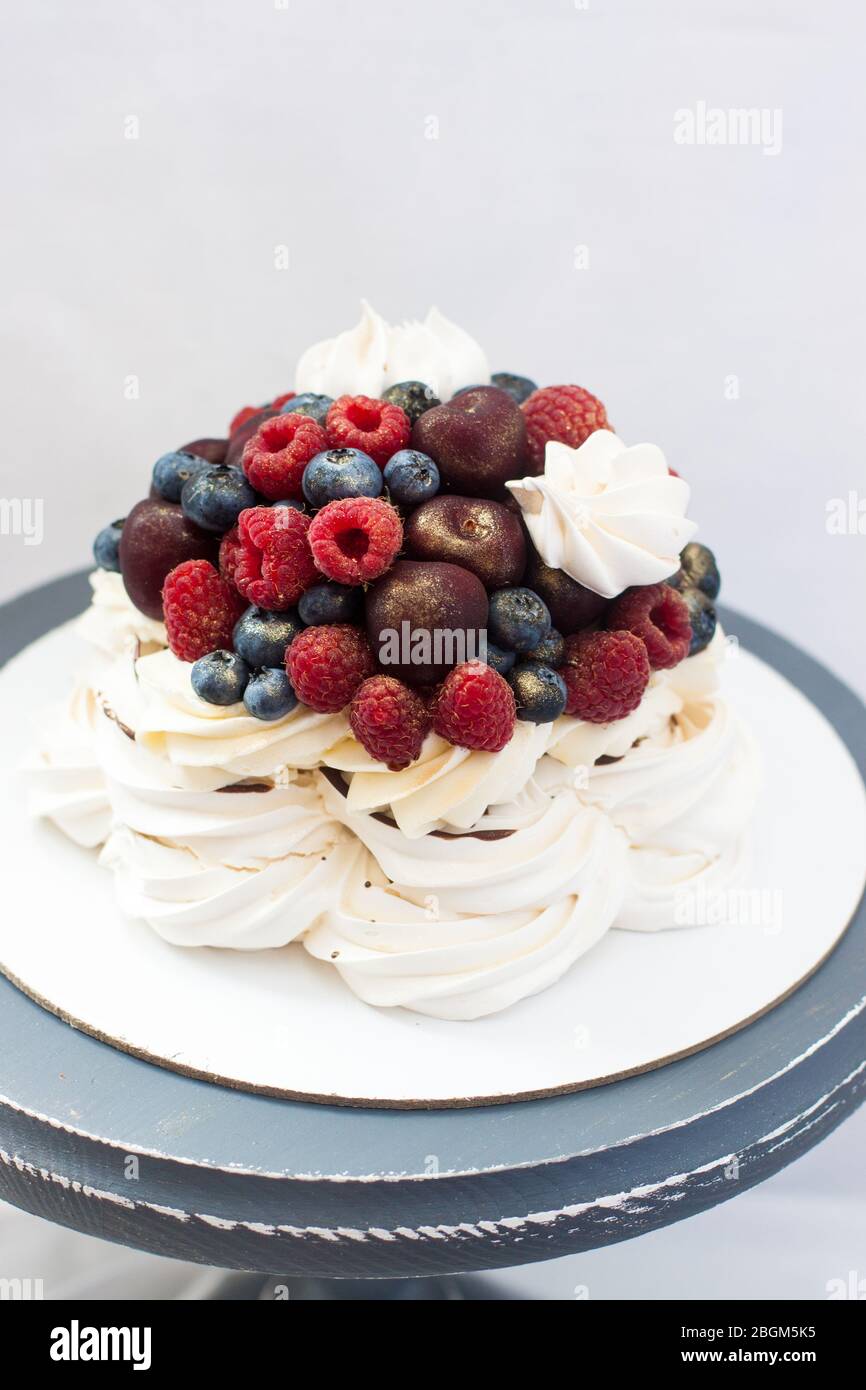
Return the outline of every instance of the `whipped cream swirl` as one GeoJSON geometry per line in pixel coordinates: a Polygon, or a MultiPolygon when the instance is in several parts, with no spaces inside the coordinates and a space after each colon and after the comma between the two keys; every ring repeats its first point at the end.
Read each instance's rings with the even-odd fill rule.
{"type": "Polygon", "coordinates": [[[441,401],[449,400],[463,386],[490,383],[490,371],[484,351],[469,334],[448,320],[436,308],[431,308],[423,322],[411,321],[391,327],[366,301],[362,301],[362,317],[357,326],[308,349],[299,360],[294,387],[298,393],[311,392],[336,397],[345,393],[380,397],[387,387],[402,381],[419,380],[431,387],[441,401]]]}
{"type": "Polygon", "coordinates": [[[614,598],[631,585],[651,585],[673,574],[678,568],[680,551],[696,532],[696,525],[685,517],[690,495],[688,484],[669,473],[662,451],[650,443],[628,447],[608,430],[594,432],[577,450],[553,440],[546,444],[544,474],[506,483],[520,505],[534,545],[546,564],[562,570],[585,587],[606,598],[614,598]]]}
{"type": "Polygon", "coordinates": [[[620,906],[624,882],[625,839],[606,818],[565,792],[536,823],[498,843],[512,848],[490,858],[487,853],[496,843],[428,837],[420,854],[415,843],[403,857],[397,830],[389,847],[384,836],[358,865],[366,877],[354,872],[342,881],[334,904],[304,939],[305,948],[318,959],[332,963],[350,988],[365,1002],[382,1007],[400,1006],[441,1019],[468,1020],[494,1013],[551,985],[611,927],[620,906]],[[552,874],[529,870],[537,901],[521,879],[520,867],[530,868],[534,850],[539,850],[552,874]],[[415,883],[391,883],[378,862],[381,854],[415,883]]]}

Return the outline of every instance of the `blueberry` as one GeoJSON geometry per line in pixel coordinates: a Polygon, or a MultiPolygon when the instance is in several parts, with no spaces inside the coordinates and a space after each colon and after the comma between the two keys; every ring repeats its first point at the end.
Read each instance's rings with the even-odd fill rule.
{"type": "Polygon", "coordinates": [[[225,465],[205,466],[188,479],[181,492],[181,503],[184,515],[204,530],[222,533],[234,526],[241,511],[256,506],[259,500],[257,494],[239,469],[225,465]]]}
{"type": "Polygon", "coordinates": [[[103,528],[96,537],[93,544],[93,556],[96,565],[105,570],[115,572],[120,572],[119,547],[124,518],[113,522],[103,528]]]}
{"type": "Polygon", "coordinates": [[[393,455],[385,466],[383,475],[385,484],[389,490],[392,501],[401,506],[414,507],[432,498],[439,490],[440,476],[436,463],[427,455],[414,449],[403,449],[393,455]]]}
{"type": "Polygon", "coordinates": [[[209,703],[224,706],[234,704],[242,698],[250,675],[246,662],[237,654],[224,650],[217,650],[196,661],[192,666],[191,681],[193,689],[199,697],[209,703]]]}
{"type": "Polygon", "coordinates": [[[563,636],[555,629],[551,628],[541,642],[527,654],[527,660],[536,662],[554,668],[562,666],[565,654],[565,644],[563,636]]]}
{"type": "Polygon", "coordinates": [[[336,583],[322,583],[313,586],[304,593],[299,601],[298,612],[302,622],[309,626],[316,626],[339,623],[350,623],[355,621],[358,614],[362,592],[360,588],[341,585],[336,583]]]}
{"type": "Polygon", "coordinates": [[[250,667],[278,667],[283,663],[288,646],[303,629],[302,622],[295,611],[270,612],[252,605],[238,619],[233,632],[233,646],[236,651],[250,667]]]}
{"type": "Polygon", "coordinates": [[[680,557],[680,569],[665,582],[682,592],[689,587],[695,588],[702,592],[711,600],[717,599],[721,585],[721,576],[713,553],[708,547],[696,542],[690,542],[682,551],[680,557]]]}
{"type": "Polygon", "coordinates": [[[716,611],[712,600],[699,588],[687,587],[681,590],[682,595],[688,606],[693,635],[689,649],[689,656],[696,655],[707,647],[715,634],[717,623],[716,611]]]}
{"type": "Polygon", "coordinates": [[[159,458],[153,467],[152,480],[155,491],[165,500],[175,503],[180,500],[182,490],[186,482],[207,466],[205,460],[189,451],[178,450],[166,454],[159,458]]]}
{"type": "Polygon", "coordinates": [[[508,393],[518,404],[522,404],[530,395],[538,389],[537,384],[527,377],[505,372],[492,374],[491,384],[508,393]]]}
{"type": "Polygon", "coordinates": [[[416,380],[409,380],[392,385],[383,394],[382,399],[401,408],[406,414],[413,425],[425,411],[441,404],[432,388],[424,383],[416,380]]]}
{"type": "Polygon", "coordinates": [[[534,650],[551,630],[551,620],[548,608],[537,594],[525,587],[499,589],[490,597],[488,627],[497,646],[524,653],[534,650]]]}
{"type": "Polygon", "coordinates": [[[295,499],[281,499],[270,504],[275,507],[286,507],[303,512],[305,509],[303,503],[295,499]]]}
{"type": "Polygon", "coordinates": [[[303,393],[294,397],[282,406],[279,413],[299,413],[310,417],[320,424],[324,425],[328,411],[334,399],[326,395],[311,393],[303,393]]]}
{"type": "Polygon", "coordinates": [[[244,704],[248,713],[258,719],[268,721],[280,719],[292,711],[298,703],[296,694],[284,669],[280,668],[263,668],[252,675],[243,696],[244,704]]]}
{"type": "Polygon", "coordinates": [[[551,723],[564,712],[567,700],[567,690],[562,677],[549,666],[532,660],[517,665],[507,678],[515,696],[518,718],[532,723],[551,723]]]}
{"type": "Polygon", "coordinates": [[[486,645],[486,662],[491,668],[504,677],[512,670],[516,661],[516,653],[499,647],[488,641],[486,645]]]}
{"type": "Polygon", "coordinates": [[[312,458],[305,468],[302,481],[303,494],[312,507],[319,508],[331,501],[353,497],[379,497],[383,484],[381,470],[370,456],[357,449],[349,448],[336,448],[319,453],[312,458]]]}

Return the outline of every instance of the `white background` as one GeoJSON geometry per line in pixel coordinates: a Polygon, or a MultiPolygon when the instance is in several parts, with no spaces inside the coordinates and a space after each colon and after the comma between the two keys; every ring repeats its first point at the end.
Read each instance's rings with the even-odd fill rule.
{"type": "MultiPolygon", "coordinates": [[[[44,543],[0,535],[0,599],[87,563],[92,534],[145,493],[154,457],[194,437],[221,433],[234,409],[291,387],[296,357],[307,344],[353,323],[363,294],[390,318],[422,314],[432,301],[485,344],[493,365],[549,381],[577,381],[600,394],[625,441],[654,440],[693,487],[692,513],[722,564],[725,600],[799,641],[862,691],[866,688],[866,536],[827,534],[830,499],[866,496],[863,271],[864,10],[852,0],[577,0],[367,0],[83,0],[4,5],[3,156],[4,219],[0,497],[43,499],[44,543]],[[781,151],[676,144],[675,111],[697,105],[781,111],[781,151]],[[275,268],[279,248],[288,247],[288,270],[275,268]]],[[[819,1151],[762,1189],[680,1228],[593,1256],[598,1296],[761,1296],[821,1296],[825,1281],[866,1260],[862,1190],[846,1185],[866,1125],[856,1120],[819,1151]]],[[[526,1290],[567,1298],[586,1261],[524,1274],[526,1290]]]]}

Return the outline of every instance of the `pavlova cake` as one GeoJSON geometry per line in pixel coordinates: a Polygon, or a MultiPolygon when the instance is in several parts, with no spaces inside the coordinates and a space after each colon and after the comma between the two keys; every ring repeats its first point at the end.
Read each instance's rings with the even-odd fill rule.
{"type": "Polygon", "coordinates": [[[366,306],[359,326],[304,353],[292,392],[236,413],[226,438],[197,439],[155,462],[149,495],[96,537],[92,605],[76,624],[88,652],[67,709],[46,723],[32,775],[33,809],[90,849],[114,876],[120,907],[178,947],[306,950],[366,1002],[457,1020],[489,1015],[553,984],[612,928],[652,931],[695,919],[682,909],[684,895],[723,891],[738,871],[757,784],[753,742],[718,690],[724,642],[716,622],[719,569],[688,518],[689,487],[652,444],[625,445],[612,430],[602,402],[578,385],[543,386],[511,373],[493,373],[473,338],[432,310],[425,320],[392,328],[366,306]]]}

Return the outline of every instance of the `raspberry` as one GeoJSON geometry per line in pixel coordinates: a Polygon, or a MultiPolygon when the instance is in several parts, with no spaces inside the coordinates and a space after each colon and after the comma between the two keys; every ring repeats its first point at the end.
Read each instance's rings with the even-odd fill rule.
{"type": "Polygon", "coordinates": [[[374,657],[365,635],[359,628],[347,623],[307,628],[294,639],[286,652],[286,671],[299,700],[320,713],[339,712],[350,702],[359,686],[375,669],[374,657]]]}
{"type": "Polygon", "coordinates": [[[279,411],[287,402],[295,397],[295,392],[291,391],[278,396],[266,406],[245,406],[240,409],[231,420],[229,427],[229,435],[234,434],[239,428],[264,410],[279,411]]]}
{"type": "Polygon", "coordinates": [[[236,590],[235,571],[241,552],[239,529],[237,524],[223,535],[219,548],[219,571],[224,580],[236,590]]]}
{"type": "Polygon", "coordinates": [[[663,582],[654,585],[629,588],[615,600],[604,617],[608,629],[626,629],[641,638],[646,646],[650,664],[653,669],[669,669],[680,663],[688,654],[692,633],[688,606],[680,593],[663,582]]]}
{"type": "Polygon", "coordinates": [[[530,456],[538,473],[543,469],[546,443],[551,440],[562,442],[574,448],[579,447],[597,429],[611,429],[603,403],[582,387],[575,385],[563,385],[542,388],[533,392],[521,407],[525,418],[530,456]]]}
{"type": "Polygon", "coordinates": [[[376,579],[388,569],[399,552],[402,544],[403,530],[399,514],[391,504],[380,498],[352,497],[333,501],[325,505],[317,514],[310,525],[309,540],[315,562],[321,572],[334,581],[348,585],[361,584],[376,579]]]}
{"type": "Polygon", "coordinates": [[[565,664],[559,670],[567,689],[566,713],[592,723],[609,723],[623,718],[638,707],[649,679],[650,668],[646,647],[641,638],[628,631],[584,632],[567,638],[565,664]]]}
{"type": "Polygon", "coordinates": [[[361,395],[352,397],[344,394],[329,407],[326,420],[329,447],[349,447],[359,449],[372,457],[381,468],[394,453],[406,447],[409,441],[411,429],[409,418],[401,408],[388,402],[361,395]]]}
{"type": "Polygon", "coordinates": [[[430,717],[426,701],[399,680],[391,676],[377,675],[364,681],[354,695],[349,716],[350,725],[356,737],[371,756],[396,771],[406,767],[419,756],[430,722],[430,717]]]}
{"type": "Polygon", "coordinates": [[[245,604],[207,560],[187,560],[170,571],[163,585],[163,606],[169,646],[174,654],[183,661],[192,662],[218,649],[231,649],[233,628],[245,604]]]}
{"type": "Polygon", "coordinates": [[[281,611],[292,607],[318,576],[314,565],[307,534],[311,519],[306,514],[289,507],[254,507],[241,512],[238,523],[239,535],[239,551],[234,572],[234,583],[247,602],[270,611],[281,611]]]}
{"type": "Polygon", "coordinates": [[[277,415],[265,421],[243,447],[242,468],[249,482],[269,500],[301,499],[303,474],[307,464],[315,455],[327,449],[327,442],[324,430],[310,418],[303,415],[290,413],[277,415]]]}
{"type": "Polygon", "coordinates": [[[229,435],[233,435],[240,428],[255,416],[261,412],[262,407],[250,406],[248,405],[241,408],[233,417],[230,422],[229,429],[229,435]]]}
{"type": "Polygon", "coordinates": [[[473,661],[456,666],[446,678],[439,691],[434,708],[433,727],[438,734],[457,746],[496,752],[505,747],[513,735],[516,718],[516,707],[513,692],[505,679],[485,663],[473,661]]]}
{"type": "Polygon", "coordinates": [[[231,433],[225,458],[225,462],[232,467],[241,468],[243,451],[247,442],[253,437],[264,422],[273,417],[276,412],[267,407],[261,407],[250,416],[231,433]]]}

